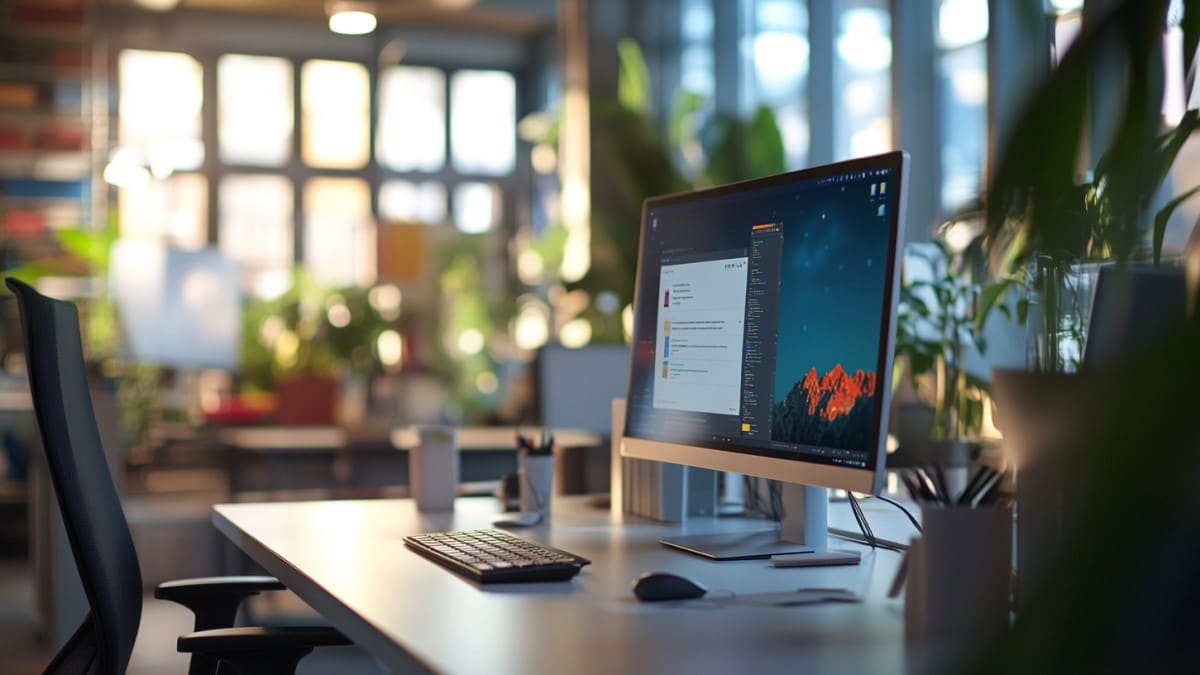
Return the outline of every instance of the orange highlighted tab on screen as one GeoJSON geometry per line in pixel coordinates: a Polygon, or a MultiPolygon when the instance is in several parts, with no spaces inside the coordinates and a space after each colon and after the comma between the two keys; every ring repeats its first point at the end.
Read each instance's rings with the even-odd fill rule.
{"type": "Polygon", "coordinates": [[[764,224],[754,225],[751,230],[756,230],[767,229],[775,227],[776,223],[766,223],[764,224]]]}

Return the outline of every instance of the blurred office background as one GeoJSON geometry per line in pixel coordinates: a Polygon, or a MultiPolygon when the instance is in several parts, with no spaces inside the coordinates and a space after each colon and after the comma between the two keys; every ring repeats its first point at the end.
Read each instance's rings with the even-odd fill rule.
{"type": "MultiPolygon", "coordinates": [[[[243,564],[210,528],[207,509],[220,500],[407,495],[407,468],[389,433],[415,423],[560,425],[608,435],[608,398],[622,393],[641,198],[902,148],[912,154],[907,239],[967,246],[990,167],[1032,84],[1055,64],[1099,0],[853,0],[0,0],[0,266],[51,295],[77,300],[109,453],[149,585],[171,577],[217,573],[243,564]],[[280,460],[248,458],[246,433],[318,427],[322,453],[279,452],[280,460]],[[345,9],[370,13],[374,26],[343,25],[345,9]],[[961,233],[942,223],[966,214],[961,233]]],[[[15,303],[0,299],[0,650],[15,673],[43,668],[73,607],[57,571],[50,499],[39,473],[15,303]]],[[[171,636],[187,629],[187,620],[170,614],[164,635],[143,635],[133,668],[139,672],[180,669],[171,636]]],[[[606,443],[565,464],[564,491],[601,493],[608,487],[606,443]]],[[[1165,237],[1167,254],[1181,250],[1200,205],[1179,208],[1165,237]]],[[[1199,149],[1191,141],[1175,166],[1174,185],[1200,183],[1199,149]]],[[[997,340],[989,359],[1021,359],[1021,345],[997,340]]],[[[485,486],[505,468],[464,476],[485,486]]],[[[1179,118],[1185,105],[1181,94],[1164,116],[1179,118]]],[[[286,616],[302,606],[261,609],[286,616]]]]}

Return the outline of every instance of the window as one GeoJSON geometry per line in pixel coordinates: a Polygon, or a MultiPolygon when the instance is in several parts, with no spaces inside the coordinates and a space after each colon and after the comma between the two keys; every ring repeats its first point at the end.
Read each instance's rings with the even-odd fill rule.
{"type": "Polygon", "coordinates": [[[958,212],[981,195],[987,140],[987,103],[988,81],[986,39],[989,31],[987,0],[942,0],[938,15],[939,79],[940,100],[941,166],[940,206],[943,214],[951,215],[958,212]]]}
{"type": "Polygon", "coordinates": [[[891,149],[892,139],[890,113],[892,46],[888,3],[883,0],[846,0],[838,21],[839,33],[836,39],[835,93],[837,97],[834,148],[836,159],[843,159],[880,153],[891,149]]]}
{"type": "Polygon", "coordinates": [[[204,161],[204,148],[201,138],[201,109],[203,98],[203,71],[198,61],[185,53],[121,50],[118,59],[118,74],[120,87],[119,110],[119,145],[135,149],[156,177],[168,174],[173,170],[197,170],[204,161]]]}
{"type": "Polygon", "coordinates": [[[513,76],[508,72],[463,70],[453,74],[451,81],[451,148],[454,167],[460,172],[499,175],[510,173],[515,165],[516,91],[513,76]]]}
{"type": "Polygon", "coordinates": [[[714,18],[711,0],[682,0],[681,5],[683,49],[681,55],[681,85],[684,90],[701,96],[708,99],[715,95],[715,58],[713,44],[714,18]]]}
{"type": "Polygon", "coordinates": [[[382,165],[392,170],[433,172],[441,169],[445,163],[445,75],[435,68],[399,66],[386,69],[380,76],[379,115],[376,155],[382,165]]]}
{"type": "Polygon", "coordinates": [[[441,183],[433,181],[418,183],[402,180],[390,180],[382,184],[379,195],[379,215],[383,220],[419,222],[430,225],[437,225],[446,221],[446,189],[441,183]]]}
{"type": "Polygon", "coordinates": [[[494,184],[470,182],[458,185],[454,190],[454,219],[456,227],[464,233],[481,233],[492,229],[499,220],[501,200],[498,190],[494,184]]]}
{"type": "Polygon", "coordinates": [[[752,73],[755,96],[758,104],[770,106],[774,111],[783,139],[789,167],[797,168],[807,164],[809,145],[809,129],[806,90],[809,65],[808,18],[806,5],[792,0],[754,0],[754,31],[743,48],[751,54],[752,73]]]}
{"type": "Polygon", "coordinates": [[[271,297],[287,289],[291,282],[290,270],[293,262],[293,186],[287,178],[274,175],[229,175],[219,184],[219,242],[222,251],[242,264],[243,285],[259,297],[271,297]]]}
{"type": "Polygon", "coordinates": [[[304,220],[304,261],[315,280],[324,286],[369,285],[375,281],[375,229],[371,211],[370,188],[366,181],[358,178],[316,178],[306,182],[303,198],[304,220]]]}
{"type": "Polygon", "coordinates": [[[302,158],[305,163],[315,168],[356,169],[366,166],[369,156],[368,145],[369,123],[369,80],[366,68],[361,64],[336,61],[313,60],[305,63],[301,69],[302,123],[302,158]]]}
{"type": "Polygon", "coordinates": [[[118,211],[121,236],[127,238],[151,239],[187,249],[200,249],[207,245],[207,202],[208,186],[205,176],[192,173],[173,174],[162,180],[145,180],[121,187],[118,192],[118,211]]]}
{"type": "Polygon", "coordinates": [[[265,166],[281,166],[291,157],[294,120],[293,105],[293,72],[291,63],[281,58],[230,55],[221,56],[218,62],[219,146],[221,161],[226,163],[265,166]]]}
{"type": "Polygon", "coordinates": [[[240,262],[243,290],[258,297],[272,297],[290,288],[294,263],[304,262],[317,282],[329,286],[374,284],[376,280],[376,220],[416,222],[473,233],[490,231],[499,226],[516,164],[517,85],[513,74],[498,70],[453,70],[408,64],[381,67],[376,82],[365,63],[317,59],[301,61],[275,56],[226,53],[203,62],[185,53],[127,49],[119,52],[119,145],[104,175],[116,187],[121,236],[157,239],[185,248],[202,248],[215,241],[223,253],[240,262]],[[216,100],[205,102],[205,67],[211,64],[216,100]],[[214,105],[216,129],[205,130],[204,104],[214,105]],[[372,86],[378,94],[376,117],[371,116],[372,86]]]}

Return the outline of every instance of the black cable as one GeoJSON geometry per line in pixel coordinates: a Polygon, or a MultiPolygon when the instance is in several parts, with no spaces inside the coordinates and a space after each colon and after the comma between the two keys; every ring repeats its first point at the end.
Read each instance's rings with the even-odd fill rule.
{"type": "Polygon", "coordinates": [[[874,497],[890,504],[902,511],[908,518],[918,532],[923,534],[923,529],[918,520],[900,503],[888,497],[881,495],[871,495],[874,497]]]}
{"type": "Polygon", "coordinates": [[[876,539],[874,535],[857,499],[852,492],[847,491],[848,498],[853,514],[861,532],[868,545],[873,549],[877,546],[876,539]]]}

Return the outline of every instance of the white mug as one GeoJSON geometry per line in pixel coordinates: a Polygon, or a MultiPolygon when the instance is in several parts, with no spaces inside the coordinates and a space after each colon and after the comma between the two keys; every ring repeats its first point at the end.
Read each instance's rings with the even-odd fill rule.
{"type": "Polygon", "coordinates": [[[520,512],[525,513],[538,513],[546,520],[550,514],[550,498],[553,487],[555,464],[554,454],[534,455],[522,453],[518,460],[518,475],[520,487],[520,512]]]}
{"type": "Polygon", "coordinates": [[[417,446],[409,449],[410,484],[412,495],[419,510],[434,511],[453,510],[459,479],[458,451],[455,428],[446,426],[428,425],[416,427],[419,440],[417,446]]]}

